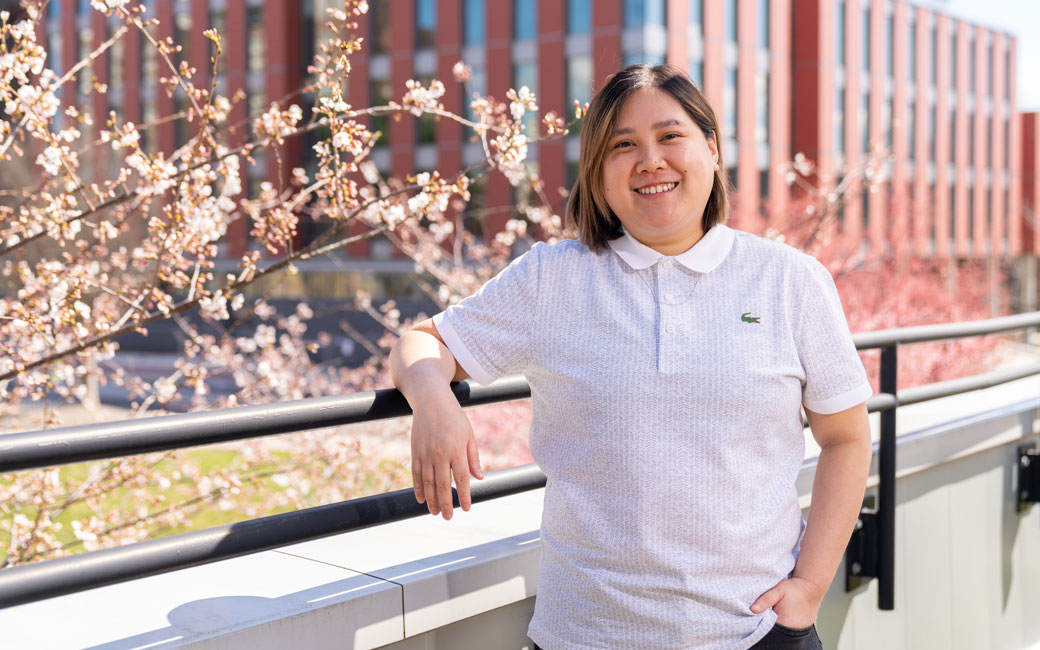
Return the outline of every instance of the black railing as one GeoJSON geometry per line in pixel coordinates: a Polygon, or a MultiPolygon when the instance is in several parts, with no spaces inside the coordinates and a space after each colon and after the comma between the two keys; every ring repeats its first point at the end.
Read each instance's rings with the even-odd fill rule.
{"type": "MultiPolygon", "coordinates": [[[[0,571],[0,608],[199,565],[425,514],[426,507],[415,502],[410,488],[333,504],[7,569],[0,571]]],[[[0,435],[0,473],[251,438],[408,415],[411,409],[397,390],[387,389],[339,397],[322,398],[50,430],[0,435]]],[[[1040,311],[1026,314],[966,323],[894,329],[853,335],[857,350],[881,348],[881,393],[867,400],[868,411],[882,413],[879,445],[879,485],[876,511],[865,509],[850,545],[846,561],[847,589],[864,578],[879,578],[878,604],[881,609],[894,608],[895,475],[896,461],[895,414],[897,407],[976,390],[1039,374],[1040,364],[1006,370],[896,391],[896,346],[1040,327],[1040,311]]],[[[486,479],[472,484],[474,503],[544,486],[546,478],[535,465],[528,465],[489,473],[486,479]]],[[[529,397],[531,391],[522,376],[510,376],[485,387],[462,382],[452,387],[463,407],[529,397]]]]}

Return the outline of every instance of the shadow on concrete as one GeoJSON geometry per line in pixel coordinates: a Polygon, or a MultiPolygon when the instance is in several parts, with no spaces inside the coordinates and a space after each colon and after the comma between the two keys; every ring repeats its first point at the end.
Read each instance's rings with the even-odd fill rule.
{"type": "MultiPolygon", "coordinates": [[[[419,601],[406,604],[405,594],[406,583],[429,579],[437,581],[434,589],[423,591],[436,594],[441,599],[454,599],[492,587],[502,580],[481,580],[481,575],[501,577],[501,570],[487,571],[479,568],[488,563],[500,564],[511,556],[522,557],[517,547],[536,546],[538,531],[527,533],[353,576],[275,598],[231,594],[185,602],[168,612],[169,626],[92,646],[83,650],[165,650],[187,646],[201,648],[295,648],[310,650],[368,648],[378,647],[404,639],[403,612],[432,606],[436,603],[419,601]],[[455,573],[468,570],[464,580],[455,573]]],[[[532,647],[523,630],[512,630],[513,636],[520,632],[515,644],[509,638],[496,638],[494,647],[503,649],[532,647]]],[[[533,597],[537,587],[519,573],[508,580],[521,580],[518,590],[533,597]]]]}

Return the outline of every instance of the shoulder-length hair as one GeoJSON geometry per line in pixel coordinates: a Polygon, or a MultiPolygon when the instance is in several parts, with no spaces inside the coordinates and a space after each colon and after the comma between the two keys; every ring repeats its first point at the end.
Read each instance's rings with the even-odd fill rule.
{"type": "Polygon", "coordinates": [[[621,222],[607,204],[602,185],[602,165],[607,145],[623,104],[635,92],[643,88],[655,88],[665,91],[677,101],[707,138],[715,140],[718,152],[718,168],[714,173],[713,185],[702,218],[702,228],[705,233],[716,224],[725,222],[729,210],[718,124],[713,110],[701,92],[684,72],[671,65],[636,64],[624,68],[610,77],[592,99],[581,126],[578,176],[570,193],[566,208],[566,222],[577,231],[582,242],[591,250],[598,252],[605,250],[609,241],[622,236],[621,222]]]}

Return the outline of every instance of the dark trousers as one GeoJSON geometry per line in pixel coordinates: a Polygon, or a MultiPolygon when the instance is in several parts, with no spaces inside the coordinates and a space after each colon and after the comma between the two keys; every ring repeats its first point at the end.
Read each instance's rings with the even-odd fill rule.
{"type": "MultiPolygon", "coordinates": [[[[776,624],[767,635],[753,646],[750,650],[823,650],[822,643],[816,632],[815,626],[801,629],[794,629],[776,624]]],[[[535,643],[534,650],[544,650],[535,643]]]]}
{"type": "Polygon", "coordinates": [[[766,636],[754,645],[751,650],[823,650],[823,646],[814,625],[807,628],[793,629],[777,623],[766,636]]]}

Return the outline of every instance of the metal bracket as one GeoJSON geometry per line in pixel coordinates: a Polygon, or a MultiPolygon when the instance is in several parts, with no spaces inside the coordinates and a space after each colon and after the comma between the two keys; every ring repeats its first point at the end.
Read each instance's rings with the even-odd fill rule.
{"type": "Polygon", "coordinates": [[[879,541],[878,520],[877,511],[871,507],[875,504],[872,496],[865,499],[865,506],[861,511],[845,553],[845,591],[850,592],[867,583],[870,579],[878,577],[878,559],[879,541]]]}
{"type": "Polygon", "coordinates": [[[1017,512],[1023,512],[1032,503],[1040,503],[1040,450],[1032,445],[1018,446],[1018,475],[1017,512]]]}

